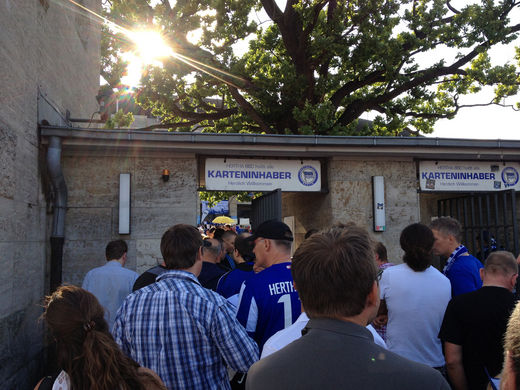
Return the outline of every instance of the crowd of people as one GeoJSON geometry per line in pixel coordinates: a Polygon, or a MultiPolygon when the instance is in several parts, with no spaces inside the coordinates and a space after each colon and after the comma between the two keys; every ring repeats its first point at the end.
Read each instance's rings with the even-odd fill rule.
{"type": "Polygon", "coordinates": [[[163,234],[160,245],[163,262],[139,275],[125,268],[128,248],[124,240],[111,241],[106,248],[106,264],[88,272],[81,287],[62,286],[46,299],[44,318],[56,343],[58,372],[42,379],[36,389],[99,389],[341,389],[345,388],[390,389],[520,389],[520,306],[515,308],[514,291],[518,274],[517,259],[507,251],[491,251],[482,265],[461,242],[462,228],[456,219],[445,217],[434,220],[429,227],[419,223],[410,224],[401,232],[399,244],[404,254],[401,263],[389,260],[385,246],[375,240],[366,229],[353,223],[337,224],[323,231],[311,231],[293,253],[293,233],[285,223],[274,220],[263,222],[252,232],[237,233],[231,228],[202,233],[196,227],[184,224],[174,225],[163,234]],[[432,266],[434,254],[448,258],[442,271],[432,266]]]}

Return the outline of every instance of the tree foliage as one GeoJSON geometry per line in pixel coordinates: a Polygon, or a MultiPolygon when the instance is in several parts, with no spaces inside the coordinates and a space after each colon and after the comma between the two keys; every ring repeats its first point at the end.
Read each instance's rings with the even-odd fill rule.
{"type": "Polygon", "coordinates": [[[124,113],[124,111],[120,109],[108,119],[105,123],[104,128],[109,129],[121,128],[128,127],[133,123],[134,117],[132,112],[124,113]]]}
{"type": "MultiPolygon", "coordinates": [[[[447,0],[285,0],[154,0],[112,0],[107,18],[128,28],[153,27],[160,29],[178,56],[165,60],[163,67],[149,67],[143,78],[139,102],[163,120],[164,126],[179,131],[188,131],[196,125],[204,127],[204,131],[336,135],[394,135],[406,128],[426,133],[431,132],[436,121],[441,118],[452,118],[462,106],[460,97],[480,91],[484,86],[494,86],[494,98],[482,105],[500,104],[504,97],[517,95],[519,82],[518,63],[493,64],[487,51],[495,45],[512,42],[517,36],[520,26],[510,15],[518,11],[519,2],[512,0],[477,0],[457,9],[447,0]],[[367,112],[378,113],[372,128],[358,126],[358,117],[367,112]],[[243,54],[233,49],[247,38],[250,45],[243,54]],[[195,45],[186,36],[197,29],[202,34],[195,45]],[[257,23],[258,15],[267,15],[268,23],[257,23]],[[441,48],[451,48],[452,55],[443,57],[441,48]]],[[[121,63],[113,60],[131,44],[117,35],[105,37],[104,77],[112,83],[121,76],[121,63]]],[[[520,59],[517,51],[515,61],[520,59]]]]}

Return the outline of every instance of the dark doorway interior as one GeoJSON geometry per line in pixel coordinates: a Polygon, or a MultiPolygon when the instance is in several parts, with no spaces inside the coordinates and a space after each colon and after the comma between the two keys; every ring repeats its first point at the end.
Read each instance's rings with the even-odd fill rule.
{"type": "Polygon", "coordinates": [[[265,221],[269,220],[274,219],[281,221],[282,219],[282,192],[280,189],[276,189],[253,200],[252,203],[251,226],[254,231],[258,225],[265,221]]]}
{"type": "Polygon", "coordinates": [[[463,226],[463,241],[470,251],[483,262],[491,250],[506,250],[511,252],[516,256],[519,252],[518,227],[516,204],[516,195],[514,190],[484,193],[473,193],[460,196],[437,200],[437,216],[450,216],[459,220],[463,226]]]}

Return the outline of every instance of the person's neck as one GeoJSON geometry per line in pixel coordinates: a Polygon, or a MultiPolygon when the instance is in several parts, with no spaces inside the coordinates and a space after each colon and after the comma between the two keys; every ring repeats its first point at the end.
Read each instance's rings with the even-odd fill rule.
{"type": "Polygon", "coordinates": [[[203,258],[202,261],[208,263],[216,264],[217,262],[217,260],[215,259],[203,258]]]}
{"type": "Polygon", "coordinates": [[[508,286],[506,282],[499,280],[485,280],[483,283],[482,287],[499,287],[504,288],[511,292],[512,292],[512,287],[508,286]]]}
{"type": "Polygon", "coordinates": [[[332,318],[342,321],[347,322],[351,322],[357,324],[361,326],[366,327],[369,322],[369,318],[367,314],[363,312],[358,315],[349,317],[341,317],[332,318]]]}
{"type": "Polygon", "coordinates": [[[246,263],[245,262],[245,261],[241,256],[238,256],[234,257],[234,260],[236,264],[246,263]]]}
{"type": "Polygon", "coordinates": [[[452,255],[450,254],[454,254],[453,253],[458,247],[462,245],[461,243],[455,243],[448,249],[450,249],[450,253],[445,256],[448,257],[452,255]]]}
{"type": "Polygon", "coordinates": [[[280,255],[275,257],[271,264],[272,265],[284,263],[291,262],[291,255],[289,254],[287,255],[280,255]]]}
{"type": "Polygon", "coordinates": [[[109,262],[117,262],[121,264],[123,267],[125,263],[122,259],[113,259],[108,261],[109,262]]]}

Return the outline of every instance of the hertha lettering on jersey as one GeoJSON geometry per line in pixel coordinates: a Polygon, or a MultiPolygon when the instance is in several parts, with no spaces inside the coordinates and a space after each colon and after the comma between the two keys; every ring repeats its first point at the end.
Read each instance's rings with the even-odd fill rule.
{"type": "Polygon", "coordinates": [[[293,281],[290,269],[290,262],[274,265],[252,276],[244,282],[241,289],[237,315],[237,319],[246,329],[249,334],[258,344],[260,351],[269,337],[278,331],[293,324],[301,313],[301,304],[297,293],[293,285],[293,281]]]}

